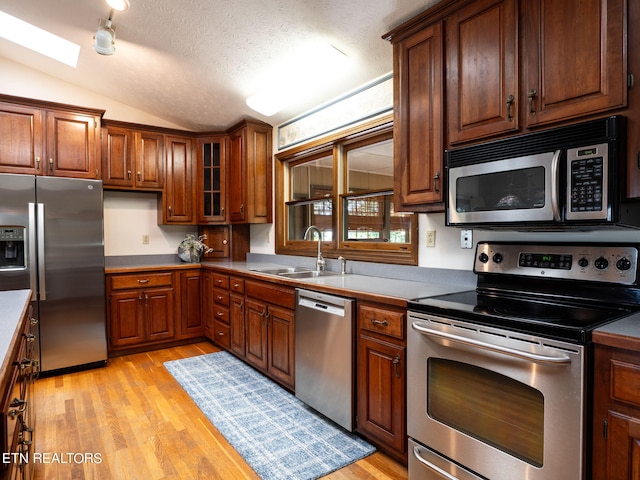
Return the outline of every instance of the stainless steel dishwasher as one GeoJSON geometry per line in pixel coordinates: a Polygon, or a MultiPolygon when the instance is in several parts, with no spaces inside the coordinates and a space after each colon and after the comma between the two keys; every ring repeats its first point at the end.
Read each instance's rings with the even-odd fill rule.
{"type": "Polygon", "coordinates": [[[295,328],[295,395],[308,405],[348,430],[353,431],[353,394],[354,390],[353,381],[353,300],[345,298],[301,289],[297,289],[295,328]]]}

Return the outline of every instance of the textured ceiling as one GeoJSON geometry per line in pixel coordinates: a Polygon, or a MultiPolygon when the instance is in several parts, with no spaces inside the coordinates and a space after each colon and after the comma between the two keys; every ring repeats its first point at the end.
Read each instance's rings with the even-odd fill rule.
{"type": "Polygon", "coordinates": [[[103,0],[0,0],[1,10],[81,45],[78,67],[72,68],[41,56],[0,38],[0,56],[100,94],[185,128],[200,131],[225,129],[244,117],[252,117],[277,125],[392,71],[392,47],[380,36],[434,4],[437,0],[132,0],[130,10],[115,13],[113,20],[116,30],[116,53],[111,56],[99,56],[91,47],[99,19],[108,17],[109,8],[103,0]],[[261,80],[293,49],[315,40],[324,40],[348,55],[355,64],[346,76],[331,75],[336,81],[327,81],[326,88],[318,89],[302,101],[271,117],[264,117],[246,106],[245,99],[259,88],[261,80]]]}

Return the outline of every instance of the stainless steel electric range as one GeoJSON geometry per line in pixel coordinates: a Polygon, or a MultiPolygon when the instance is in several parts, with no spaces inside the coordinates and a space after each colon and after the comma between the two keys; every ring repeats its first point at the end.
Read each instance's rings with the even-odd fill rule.
{"type": "Polygon", "coordinates": [[[591,377],[591,331],[597,327],[640,309],[640,289],[638,285],[638,246],[633,244],[587,244],[482,242],[477,245],[474,266],[478,278],[476,290],[409,301],[408,366],[408,433],[410,438],[409,479],[488,480],[586,480],[589,474],[587,462],[591,377]]]}

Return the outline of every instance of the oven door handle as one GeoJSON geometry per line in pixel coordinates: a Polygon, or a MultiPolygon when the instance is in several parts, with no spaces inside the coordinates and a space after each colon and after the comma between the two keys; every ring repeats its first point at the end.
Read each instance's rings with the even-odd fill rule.
{"type": "Polygon", "coordinates": [[[424,465],[437,473],[447,480],[460,480],[456,477],[455,477],[441,468],[429,461],[424,458],[421,454],[421,448],[415,445],[413,451],[415,457],[418,461],[424,465]]]}
{"type": "Polygon", "coordinates": [[[432,336],[464,344],[470,346],[499,353],[524,359],[540,363],[563,364],[571,363],[571,358],[565,355],[556,356],[542,355],[493,344],[460,336],[423,327],[417,322],[412,322],[412,328],[425,336],[432,336]]]}

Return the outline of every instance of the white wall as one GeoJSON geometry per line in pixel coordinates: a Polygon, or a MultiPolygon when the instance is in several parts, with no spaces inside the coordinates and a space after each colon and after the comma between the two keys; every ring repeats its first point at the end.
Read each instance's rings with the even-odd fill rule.
{"type": "Polygon", "coordinates": [[[157,194],[153,193],[104,191],[104,238],[106,256],[131,255],[147,255],[177,253],[177,247],[187,233],[197,234],[197,228],[193,226],[173,226],[157,224],[157,194]],[[149,244],[143,244],[143,235],[149,235],[149,244]]]}

